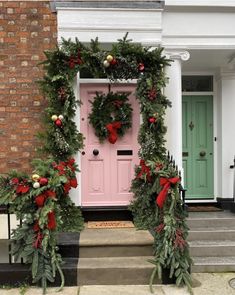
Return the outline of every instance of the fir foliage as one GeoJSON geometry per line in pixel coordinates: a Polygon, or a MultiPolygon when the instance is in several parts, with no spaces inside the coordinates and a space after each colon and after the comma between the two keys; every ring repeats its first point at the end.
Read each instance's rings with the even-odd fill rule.
{"type": "MultiPolygon", "coordinates": [[[[68,196],[69,188],[78,186],[75,173],[79,169],[71,156],[78,152],[83,146],[83,136],[77,129],[74,121],[76,109],[80,103],[74,95],[73,86],[74,80],[78,72],[87,74],[91,77],[98,78],[106,77],[111,81],[137,79],[136,97],[140,103],[140,110],[142,117],[142,124],[138,135],[140,164],[136,167],[135,176],[130,187],[135,196],[130,207],[134,215],[134,220],[136,227],[148,229],[153,233],[154,239],[154,268],[150,284],[156,275],[161,276],[162,268],[169,268],[171,276],[175,276],[177,285],[186,284],[191,293],[191,282],[189,272],[191,261],[186,240],[188,231],[186,224],[186,217],[179,194],[180,180],[177,170],[167,157],[164,137],[166,130],[164,119],[166,108],[170,106],[170,101],[162,94],[166,83],[164,68],[172,62],[163,55],[163,48],[145,48],[140,44],[132,43],[126,34],[123,39],[118,40],[109,51],[99,49],[100,45],[97,38],[87,46],[81,43],[77,38],[74,42],[62,39],[61,45],[54,50],[46,52],[46,60],[42,63],[45,73],[40,85],[47,102],[44,121],[46,128],[39,135],[41,146],[37,149],[43,151],[42,160],[35,161],[35,169],[33,177],[16,172],[12,172],[0,178],[0,204],[10,205],[12,211],[23,220],[23,224],[13,232],[14,254],[16,258],[23,257],[26,262],[32,264],[32,275],[34,282],[41,281],[45,293],[47,281],[53,281],[57,271],[61,277],[61,287],[64,283],[64,278],[61,269],[62,260],[57,251],[56,236],[58,229],[68,228],[72,222],[72,217],[76,216],[81,222],[81,215],[79,209],[75,208],[68,196]],[[38,185],[37,174],[42,184],[38,185]]],[[[103,114],[97,114],[94,125],[101,118],[103,114]]],[[[83,226],[78,222],[76,227],[79,231],[83,226]]]]}

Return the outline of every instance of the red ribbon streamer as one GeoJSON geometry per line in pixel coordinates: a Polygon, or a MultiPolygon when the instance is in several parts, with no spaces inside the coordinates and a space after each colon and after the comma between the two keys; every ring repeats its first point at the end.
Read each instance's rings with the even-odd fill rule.
{"type": "Polygon", "coordinates": [[[107,129],[109,133],[108,138],[109,142],[113,144],[117,141],[118,136],[117,132],[121,127],[121,122],[112,122],[114,123],[110,123],[106,125],[106,129],[107,129]]]}
{"type": "Polygon", "coordinates": [[[169,178],[162,178],[161,176],[160,181],[160,186],[163,186],[163,188],[159,194],[158,195],[156,199],[156,201],[157,205],[161,208],[163,208],[164,203],[167,197],[168,191],[172,184],[175,184],[180,181],[180,179],[179,177],[169,178]]]}
{"type": "Polygon", "coordinates": [[[37,234],[37,236],[35,242],[33,243],[33,247],[36,248],[41,248],[43,238],[43,234],[39,231],[37,234]]]}
{"type": "Polygon", "coordinates": [[[139,178],[145,173],[147,177],[148,182],[152,181],[151,180],[150,172],[150,168],[145,164],[145,160],[141,159],[140,161],[141,171],[138,173],[137,178],[139,178]]]}

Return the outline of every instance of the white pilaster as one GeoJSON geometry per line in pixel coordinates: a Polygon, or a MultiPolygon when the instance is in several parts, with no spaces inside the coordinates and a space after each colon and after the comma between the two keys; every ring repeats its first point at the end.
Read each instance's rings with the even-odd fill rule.
{"type": "Polygon", "coordinates": [[[187,51],[182,51],[172,50],[170,51],[166,51],[165,53],[167,57],[173,60],[170,67],[169,65],[166,69],[166,76],[170,79],[165,89],[165,94],[172,103],[172,107],[167,109],[166,113],[166,117],[165,124],[167,126],[166,143],[166,147],[170,152],[179,168],[182,172],[182,96],[181,73],[181,62],[188,60],[190,56],[187,51]]]}
{"type": "Polygon", "coordinates": [[[234,134],[235,120],[235,69],[229,69],[227,70],[221,70],[219,80],[219,97],[218,120],[218,125],[220,125],[218,129],[218,159],[219,157],[218,166],[218,177],[219,181],[218,186],[219,196],[225,198],[233,198],[233,192],[234,180],[233,176],[234,171],[229,166],[233,164],[233,160],[235,155],[235,138],[234,134]]]}

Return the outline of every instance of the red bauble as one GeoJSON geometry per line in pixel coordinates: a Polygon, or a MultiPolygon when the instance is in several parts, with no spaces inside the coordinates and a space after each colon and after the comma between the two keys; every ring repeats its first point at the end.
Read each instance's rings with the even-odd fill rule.
{"type": "Polygon", "coordinates": [[[55,122],[56,126],[61,127],[62,126],[62,122],[61,119],[58,118],[55,122]]]}
{"type": "Polygon", "coordinates": [[[11,180],[11,184],[15,185],[19,184],[19,179],[17,178],[12,178],[11,180]]]}
{"type": "Polygon", "coordinates": [[[143,63],[139,63],[138,65],[138,69],[140,72],[144,71],[145,67],[143,63]]]}
{"type": "Polygon", "coordinates": [[[150,117],[149,120],[150,123],[155,123],[156,122],[156,118],[152,117],[150,117]]]}
{"type": "Polygon", "coordinates": [[[48,179],[43,177],[41,178],[40,178],[39,182],[41,186],[44,186],[48,184],[48,179]]]}
{"type": "Polygon", "coordinates": [[[117,61],[114,57],[113,60],[109,63],[112,65],[116,65],[117,63],[117,61]]]}

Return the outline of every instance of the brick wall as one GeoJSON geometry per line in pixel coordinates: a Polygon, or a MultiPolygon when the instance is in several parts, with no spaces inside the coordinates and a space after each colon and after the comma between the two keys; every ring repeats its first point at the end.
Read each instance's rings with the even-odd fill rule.
{"type": "Polygon", "coordinates": [[[30,171],[30,161],[35,155],[35,148],[36,144],[35,135],[41,128],[41,122],[42,112],[45,106],[45,101],[39,91],[36,81],[42,77],[43,73],[41,66],[37,64],[44,59],[43,51],[52,48],[56,45],[57,35],[57,31],[56,14],[53,14],[50,9],[49,1],[0,1],[0,173],[5,173],[12,169],[16,169],[20,171],[30,171]]]}

